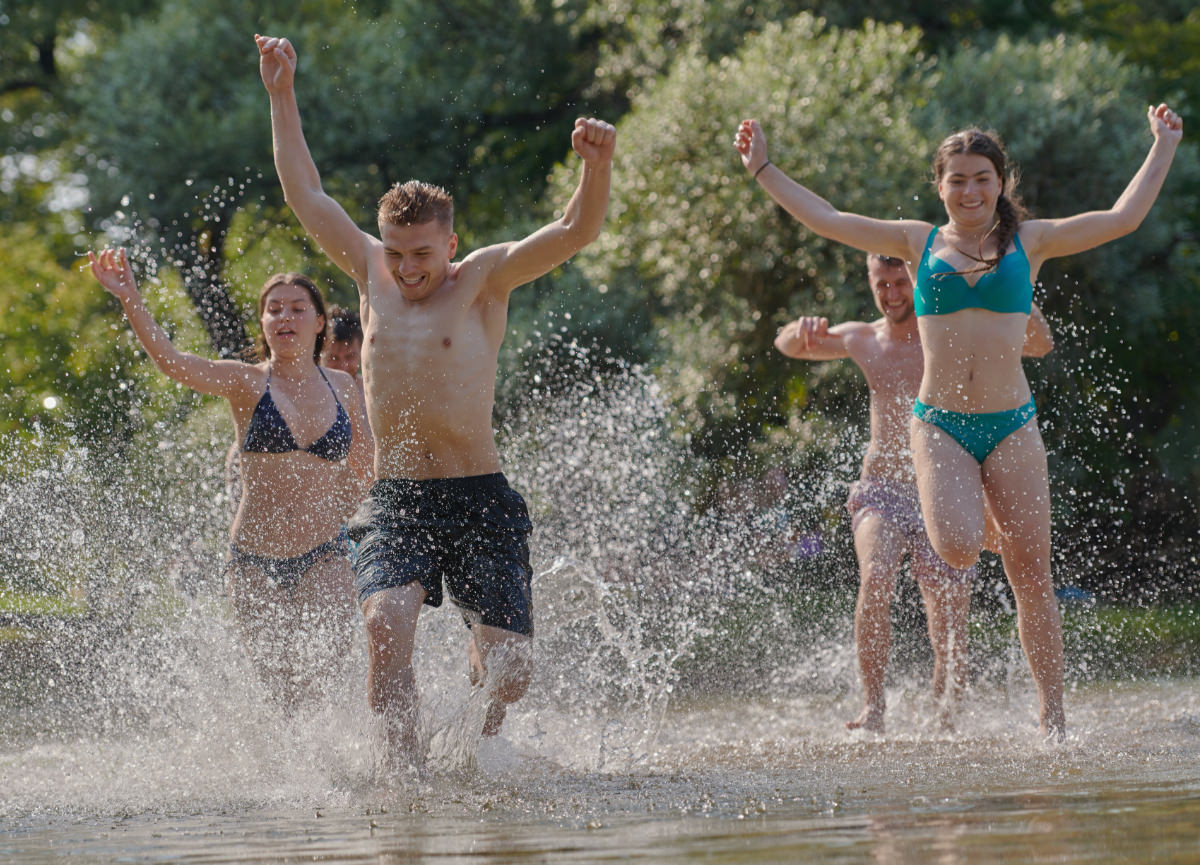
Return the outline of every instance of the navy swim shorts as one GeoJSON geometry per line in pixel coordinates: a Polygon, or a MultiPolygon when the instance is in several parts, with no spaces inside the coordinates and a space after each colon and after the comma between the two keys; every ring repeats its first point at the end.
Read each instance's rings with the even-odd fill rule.
{"type": "Polygon", "coordinates": [[[375,592],[419,580],[426,593],[425,604],[440,606],[444,592],[460,609],[468,626],[477,623],[532,636],[531,568],[527,539],[532,527],[523,497],[510,487],[502,473],[479,476],[422,480],[382,479],[374,483],[367,498],[348,525],[349,536],[358,542],[355,570],[359,604],[375,592]]]}

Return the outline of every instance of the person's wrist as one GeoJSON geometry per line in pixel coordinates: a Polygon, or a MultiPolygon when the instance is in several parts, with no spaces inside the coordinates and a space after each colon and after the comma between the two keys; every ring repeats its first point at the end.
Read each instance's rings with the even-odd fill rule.
{"type": "Polygon", "coordinates": [[[771,162],[768,158],[753,174],[751,178],[757,181],[761,173],[768,167],[773,164],[771,162]]]}

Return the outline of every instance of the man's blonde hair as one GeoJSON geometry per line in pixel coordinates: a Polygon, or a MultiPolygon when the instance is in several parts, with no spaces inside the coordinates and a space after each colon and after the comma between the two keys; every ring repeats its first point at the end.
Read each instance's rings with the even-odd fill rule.
{"type": "Polygon", "coordinates": [[[439,186],[415,180],[410,180],[392,187],[379,199],[378,222],[382,224],[403,225],[417,225],[435,221],[452,231],[453,225],[453,200],[447,191],[439,186]]]}

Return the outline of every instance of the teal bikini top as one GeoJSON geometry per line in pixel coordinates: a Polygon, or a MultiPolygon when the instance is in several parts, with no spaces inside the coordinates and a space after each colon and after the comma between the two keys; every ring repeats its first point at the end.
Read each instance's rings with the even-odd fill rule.
{"type": "Polygon", "coordinates": [[[1002,256],[996,267],[980,276],[974,285],[968,284],[967,280],[945,261],[932,254],[931,247],[938,230],[935,226],[930,233],[918,268],[914,296],[915,315],[943,315],[969,308],[983,309],[1001,313],[1030,313],[1033,294],[1029,261],[1018,236],[1014,235],[1015,250],[1002,256]]]}

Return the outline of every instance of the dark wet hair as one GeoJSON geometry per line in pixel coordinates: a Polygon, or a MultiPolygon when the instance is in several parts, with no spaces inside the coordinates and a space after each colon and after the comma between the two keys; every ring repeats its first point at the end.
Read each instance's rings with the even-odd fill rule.
{"type": "Polygon", "coordinates": [[[357,311],[344,308],[338,305],[334,305],[329,308],[329,329],[330,339],[335,342],[352,342],[356,340],[363,341],[363,334],[360,316],[357,311]]]}
{"type": "MultiPolygon", "coordinates": [[[[311,279],[299,273],[278,273],[268,278],[261,291],[257,307],[258,319],[260,323],[266,307],[267,298],[272,289],[282,285],[294,285],[304,288],[308,294],[318,315],[328,324],[329,320],[321,291],[311,279]]],[[[313,356],[314,362],[319,363],[319,358],[324,345],[328,328],[326,327],[317,333],[313,356]]],[[[256,343],[260,359],[270,360],[270,349],[261,330],[256,343]]]]}
{"type": "Polygon", "coordinates": [[[980,242],[980,255],[976,255],[960,250],[963,254],[980,262],[981,266],[962,273],[971,273],[996,267],[1016,234],[1021,222],[1031,217],[1016,193],[1018,174],[1015,168],[1011,167],[1003,143],[996,133],[973,127],[952,134],[942,141],[935,154],[933,165],[933,179],[935,184],[940,182],[945,172],[947,163],[952,156],[963,154],[984,156],[991,162],[1001,182],[1001,191],[996,203],[997,224],[995,228],[997,243],[997,254],[991,258],[983,258],[982,253],[983,237],[980,242]]]}
{"type": "Polygon", "coordinates": [[[872,261],[876,261],[885,266],[892,267],[902,267],[906,266],[906,261],[901,258],[874,253],[867,254],[867,260],[868,266],[872,261]]]}
{"type": "Polygon", "coordinates": [[[380,198],[377,217],[378,223],[400,225],[417,225],[435,221],[451,231],[453,226],[453,200],[447,191],[439,186],[415,180],[395,185],[380,198]]]}

